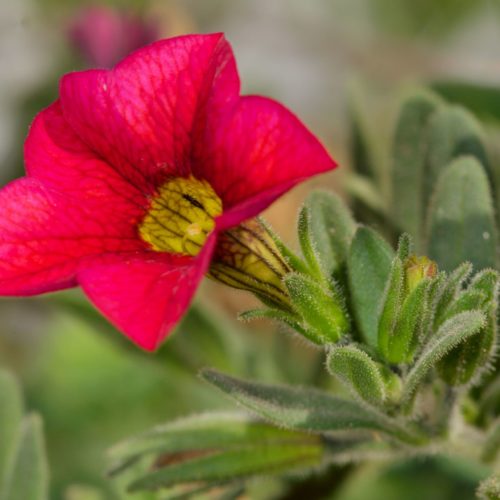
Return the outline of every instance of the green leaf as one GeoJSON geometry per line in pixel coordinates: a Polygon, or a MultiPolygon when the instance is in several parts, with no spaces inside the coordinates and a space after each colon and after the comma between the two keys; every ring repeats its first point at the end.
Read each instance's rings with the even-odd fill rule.
{"type": "Polygon", "coordinates": [[[327,363],[327,367],[332,375],[336,376],[354,395],[371,404],[378,406],[382,404],[385,398],[385,387],[384,380],[376,363],[363,351],[351,345],[352,346],[336,346],[331,349],[328,355],[327,363]]]}
{"type": "Polygon", "coordinates": [[[297,225],[297,231],[302,254],[308,266],[309,273],[319,280],[325,280],[318,260],[314,242],[311,238],[311,229],[312,219],[309,208],[305,205],[300,208],[297,225]]]}
{"type": "Polygon", "coordinates": [[[399,317],[394,333],[389,339],[387,348],[388,352],[388,360],[392,363],[408,363],[412,361],[416,349],[423,334],[424,319],[427,305],[426,300],[430,282],[428,279],[424,279],[409,294],[402,305],[399,317]]]}
{"type": "Polygon", "coordinates": [[[485,300],[485,294],[477,290],[469,290],[464,291],[453,301],[439,318],[436,324],[438,327],[446,321],[457,314],[465,311],[480,310],[485,300]]]}
{"type": "Polygon", "coordinates": [[[346,260],[352,238],[356,229],[356,224],[350,212],[341,199],[333,193],[322,191],[313,191],[307,198],[305,204],[310,217],[310,222],[307,227],[310,233],[308,238],[313,244],[315,256],[324,276],[329,278],[342,267],[346,260]]]}
{"type": "Polygon", "coordinates": [[[470,275],[472,271],[472,264],[469,262],[464,262],[459,266],[446,278],[436,281],[437,286],[430,301],[435,316],[434,327],[438,325],[440,319],[454,299],[455,299],[460,292],[463,284],[470,275]]]}
{"type": "Polygon", "coordinates": [[[407,406],[411,403],[414,395],[419,386],[423,381],[427,374],[436,364],[441,359],[453,348],[477,334],[484,325],[485,321],[485,317],[483,313],[475,311],[467,311],[459,314],[450,319],[442,325],[434,336],[429,341],[411,369],[404,382],[404,386],[402,398],[403,404],[407,406]]]}
{"type": "Polygon", "coordinates": [[[305,331],[312,333],[307,337],[314,342],[320,344],[339,341],[337,340],[350,329],[341,295],[320,285],[309,276],[296,273],[290,273],[283,279],[293,307],[303,320],[305,331]]]}
{"type": "Polygon", "coordinates": [[[466,110],[457,106],[447,106],[440,109],[433,117],[429,129],[429,146],[427,160],[427,169],[425,180],[424,201],[427,205],[431,194],[434,190],[443,170],[452,160],[465,155],[473,157],[489,172],[489,165],[480,126],[475,118],[466,110]]]}
{"type": "Polygon", "coordinates": [[[244,407],[254,412],[261,417],[286,428],[316,432],[368,430],[383,432],[406,442],[415,443],[421,442],[422,437],[404,427],[397,421],[379,412],[374,408],[363,405],[354,401],[348,400],[308,387],[293,387],[265,384],[238,379],[225,375],[213,370],[202,370],[201,375],[205,380],[214,385],[244,407]]]}
{"type": "Polygon", "coordinates": [[[348,105],[350,132],[350,150],[353,166],[356,172],[364,178],[369,178],[377,182],[379,171],[378,164],[380,161],[377,154],[377,148],[378,144],[377,139],[370,127],[369,119],[369,115],[366,111],[368,103],[364,94],[361,83],[359,81],[351,83],[348,89],[348,105]]]}
{"type": "Polygon", "coordinates": [[[269,223],[262,218],[259,218],[259,222],[265,229],[276,245],[281,255],[282,255],[293,270],[298,272],[307,273],[307,266],[291,249],[286,246],[276,233],[271,227],[269,223]]]}
{"type": "Polygon", "coordinates": [[[23,407],[21,392],[18,383],[10,373],[2,370],[0,373],[0,492],[5,481],[6,470],[9,459],[13,452],[21,423],[23,407]]]}
{"type": "Polygon", "coordinates": [[[378,189],[371,181],[361,176],[352,173],[346,178],[344,187],[348,195],[359,202],[367,208],[373,213],[383,217],[384,218],[388,218],[389,211],[387,205],[388,204],[382,193],[378,189]]]}
{"type": "Polygon", "coordinates": [[[48,497],[48,467],[46,458],[41,419],[38,415],[33,414],[26,417],[22,422],[20,435],[15,452],[10,465],[6,479],[5,486],[1,498],[7,500],[46,500],[48,497]]]}
{"type": "Polygon", "coordinates": [[[461,105],[470,110],[477,116],[485,120],[493,121],[495,124],[500,122],[500,87],[474,83],[475,82],[455,81],[438,81],[431,84],[432,89],[448,101],[461,105]]]}
{"type": "Polygon", "coordinates": [[[286,324],[287,325],[302,335],[306,337],[310,335],[302,325],[300,322],[300,318],[297,318],[294,314],[275,309],[254,309],[252,310],[245,311],[239,314],[238,318],[243,321],[250,321],[256,319],[268,319],[286,324]]]}
{"type": "Polygon", "coordinates": [[[374,231],[365,227],[360,227],[356,232],[352,241],[348,257],[348,271],[350,294],[357,326],[366,342],[373,347],[377,346],[378,321],[381,304],[384,298],[384,292],[389,274],[394,253],[391,247],[374,231]]]}
{"type": "Polygon", "coordinates": [[[221,482],[261,475],[275,474],[299,468],[309,468],[320,464],[323,451],[320,444],[310,445],[284,444],[282,445],[254,446],[247,449],[241,449],[218,452],[213,452],[199,458],[184,460],[179,463],[160,468],[134,481],[127,489],[131,492],[142,490],[151,490],[179,483],[188,483],[194,481],[212,481],[221,482]]]}
{"type": "Polygon", "coordinates": [[[500,416],[491,424],[490,428],[487,433],[484,443],[483,449],[481,455],[482,460],[487,463],[493,463],[498,455],[500,454],[500,416]]]}
{"type": "Polygon", "coordinates": [[[397,257],[403,262],[408,259],[413,250],[413,245],[411,236],[407,233],[403,233],[399,238],[398,243],[397,252],[397,257]]]}
{"type": "Polygon", "coordinates": [[[428,140],[428,126],[431,117],[440,104],[439,98],[428,91],[419,91],[407,97],[402,106],[396,129],[393,146],[392,181],[392,212],[397,225],[404,231],[408,231],[419,243],[423,224],[424,208],[425,158],[428,140]]]}
{"type": "Polygon", "coordinates": [[[399,257],[395,257],[392,266],[385,292],[383,304],[379,319],[378,330],[378,348],[381,355],[392,363],[390,347],[393,337],[396,333],[396,327],[398,323],[400,315],[400,311],[404,298],[404,273],[402,261],[399,257]]]}
{"type": "Polygon", "coordinates": [[[149,431],[115,445],[108,453],[112,462],[111,473],[115,474],[120,472],[132,464],[140,457],[147,456],[170,455],[174,456],[183,452],[190,452],[195,456],[200,455],[204,452],[223,451],[232,450],[254,446],[281,445],[318,445],[317,436],[295,431],[278,428],[240,413],[220,412],[215,412],[187,417],[155,427],[149,431]]]}
{"type": "Polygon", "coordinates": [[[466,260],[470,260],[476,269],[495,266],[496,260],[496,242],[497,238],[494,213],[488,180],[481,165],[474,158],[466,157],[455,160],[443,172],[436,187],[429,213],[428,228],[428,253],[430,258],[436,261],[441,269],[448,271],[453,269],[466,260]]]}
{"type": "Polygon", "coordinates": [[[462,293],[450,306],[444,315],[444,319],[462,311],[471,310],[484,310],[486,317],[486,323],[479,333],[467,341],[460,344],[453,349],[439,362],[438,367],[440,375],[448,384],[456,386],[466,384],[474,378],[478,378],[488,368],[493,354],[497,332],[497,315],[498,272],[491,270],[484,270],[474,278],[468,290],[462,293]]]}

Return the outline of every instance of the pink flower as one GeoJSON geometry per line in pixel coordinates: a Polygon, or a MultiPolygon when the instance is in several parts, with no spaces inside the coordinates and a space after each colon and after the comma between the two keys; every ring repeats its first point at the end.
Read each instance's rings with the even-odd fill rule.
{"type": "Polygon", "coordinates": [[[0,294],[14,296],[39,294],[79,285],[108,319],[143,349],[154,350],[181,318],[209,265],[219,233],[256,215],[298,182],[336,167],[323,147],[295,116],[277,102],[258,96],[239,96],[239,79],[232,51],[222,34],[184,36],[160,41],[135,52],[111,70],[92,70],[72,73],[61,78],[60,99],[36,116],[25,145],[26,177],[14,181],[0,191],[0,294]]]}
{"type": "Polygon", "coordinates": [[[76,16],[69,29],[69,37],[90,65],[107,68],[111,67],[130,52],[157,39],[156,28],[152,23],[148,23],[139,17],[104,6],[92,6],[84,9],[76,16]]]}

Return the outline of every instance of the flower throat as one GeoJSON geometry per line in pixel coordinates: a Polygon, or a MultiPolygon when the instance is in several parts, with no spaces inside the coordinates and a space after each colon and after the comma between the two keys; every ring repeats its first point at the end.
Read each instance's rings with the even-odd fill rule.
{"type": "Polygon", "coordinates": [[[208,182],[191,177],[187,178],[179,177],[170,179],[158,188],[156,196],[151,201],[150,208],[139,226],[139,233],[142,239],[149,244],[155,251],[195,256],[200,252],[208,236],[215,226],[215,218],[222,213],[222,203],[208,182]]]}

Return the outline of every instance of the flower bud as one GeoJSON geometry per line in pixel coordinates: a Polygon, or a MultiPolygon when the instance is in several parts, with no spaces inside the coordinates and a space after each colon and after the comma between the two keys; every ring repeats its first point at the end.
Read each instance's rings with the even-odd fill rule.
{"type": "Polygon", "coordinates": [[[283,277],[292,270],[280,252],[272,237],[263,224],[257,219],[252,219],[220,234],[209,271],[207,275],[208,277],[232,287],[249,291],[254,293],[264,301],[289,310],[289,300],[287,291],[283,283],[283,277]]]}
{"type": "Polygon", "coordinates": [[[436,276],[437,272],[437,264],[425,256],[410,255],[404,262],[405,278],[406,291],[409,293],[416,288],[419,283],[425,278],[432,278],[436,276]]]}

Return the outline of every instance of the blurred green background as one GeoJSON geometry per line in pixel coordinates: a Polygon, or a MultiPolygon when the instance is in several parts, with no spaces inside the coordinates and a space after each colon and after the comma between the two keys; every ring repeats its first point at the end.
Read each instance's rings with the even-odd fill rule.
{"type": "MultiPolygon", "coordinates": [[[[23,173],[22,144],[33,116],[57,97],[57,79],[65,72],[112,63],[135,45],[151,39],[192,32],[224,31],[235,51],[245,93],[258,93],[274,97],[293,109],[324,142],[343,169],[305,184],[276,203],[265,215],[286,241],[292,239],[296,208],[310,188],[320,185],[342,191],[343,179],[349,170],[349,123],[346,112],[352,88],[363,89],[363,107],[377,128],[377,144],[382,158],[389,139],[401,88],[412,83],[456,80],[498,86],[500,71],[500,1],[492,0],[178,0],[94,2],[71,0],[0,0],[0,180],[2,184],[23,173]],[[103,37],[100,22],[113,28],[114,38],[103,37]],[[101,16],[87,18],[98,7],[101,16]]],[[[4,299],[0,301],[0,365],[13,371],[23,383],[27,408],[39,411],[44,418],[51,471],[51,498],[73,500],[82,498],[80,485],[97,488],[103,499],[116,498],[105,476],[105,450],[116,441],[158,423],[187,413],[232,406],[196,377],[198,368],[209,365],[234,374],[267,380],[322,384],[322,361],[314,350],[304,349],[303,343],[263,322],[245,326],[233,321],[236,312],[254,303],[249,296],[208,283],[199,292],[196,306],[173,336],[156,355],[145,355],[125,340],[88,305],[77,290],[34,299],[4,299]]],[[[433,500],[472,498],[477,474],[464,465],[438,460],[422,463],[384,464],[358,470],[339,469],[335,497],[319,479],[309,484],[308,498],[377,499],[424,498],[433,500]],[[401,496],[401,492],[426,485],[417,497],[401,496]]],[[[269,481],[259,490],[258,498],[294,498],[294,492],[269,481]]],[[[303,498],[300,487],[295,485],[295,498],[303,498]]]]}

